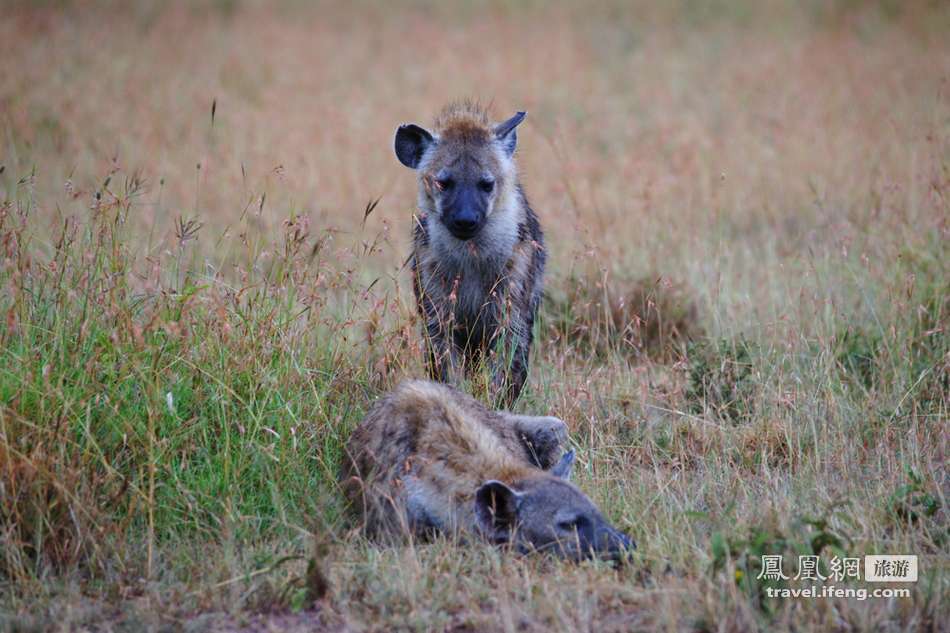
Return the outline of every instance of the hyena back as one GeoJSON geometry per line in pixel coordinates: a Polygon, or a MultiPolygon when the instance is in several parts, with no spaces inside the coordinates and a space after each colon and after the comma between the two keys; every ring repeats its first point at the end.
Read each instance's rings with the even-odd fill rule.
{"type": "Polygon", "coordinates": [[[373,538],[429,537],[434,533],[477,536],[498,544],[511,543],[521,552],[549,550],[574,560],[595,555],[617,558],[635,546],[627,536],[610,526],[593,503],[568,480],[574,457],[573,451],[561,455],[561,447],[566,439],[566,427],[558,418],[515,415],[501,411],[491,411],[471,397],[445,384],[410,380],[379,400],[349,439],[342,477],[345,490],[353,508],[361,513],[366,531],[373,538]]]}
{"type": "Polygon", "coordinates": [[[508,406],[518,398],[526,381],[533,326],[541,297],[546,254],[540,225],[520,185],[513,156],[517,142],[516,128],[526,114],[522,112],[499,124],[492,125],[485,110],[468,102],[447,107],[439,116],[432,132],[413,124],[400,126],[395,137],[395,152],[401,162],[419,172],[418,213],[415,218],[411,260],[417,306],[424,321],[429,347],[429,368],[432,379],[456,383],[490,357],[493,397],[508,406]]]}

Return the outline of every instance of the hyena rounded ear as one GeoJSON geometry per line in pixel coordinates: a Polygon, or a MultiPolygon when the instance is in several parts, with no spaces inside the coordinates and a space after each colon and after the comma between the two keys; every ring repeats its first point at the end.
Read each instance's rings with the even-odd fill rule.
{"type": "Polygon", "coordinates": [[[501,143],[508,156],[513,155],[517,144],[517,138],[516,127],[523,121],[526,116],[526,112],[520,110],[514,116],[494,127],[494,135],[501,143]]]}
{"type": "Polygon", "coordinates": [[[506,542],[517,521],[522,495],[498,480],[490,480],[481,485],[476,492],[475,499],[475,512],[477,524],[484,533],[495,542],[506,542]]]}
{"type": "Polygon", "coordinates": [[[569,481],[571,474],[573,465],[575,461],[575,451],[572,449],[564,454],[558,462],[558,463],[553,466],[550,472],[555,476],[569,481]]]}
{"type": "Polygon", "coordinates": [[[397,129],[394,142],[395,153],[402,164],[413,169],[417,168],[426,150],[435,140],[430,132],[415,124],[404,124],[397,129]]]}

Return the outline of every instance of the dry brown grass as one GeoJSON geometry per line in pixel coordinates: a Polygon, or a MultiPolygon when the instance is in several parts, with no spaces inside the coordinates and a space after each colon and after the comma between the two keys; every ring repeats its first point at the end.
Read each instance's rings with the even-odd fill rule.
{"type": "Polygon", "coordinates": [[[947,620],[947,485],[950,289],[950,13],[940,3],[633,3],[525,5],[496,0],[476,5],[238,3],[9,5],[0,22],[0,315],[0,629],[107,630],[544,630],[939,630],[947,620]],[[401,548],[368,545],[342,516],[333,477],[342,443],[372,397],[423,368],[405,270],[415,180],[391,154],[392,131],[403,121],[427,122],[447,100],[467,96],[491,100],[499,116],[526,108],[518,146],[524,184],[547,232],[550,256],[549,290],[528,388],[518,408],[565,418],[580,455],[579,483],[641,547],[634,561],[618,571],[596,564],[573,566],[447,542],[401,548]],[[796,556],[817,537],[835,539],[848,554],[918,553],[923,574],[908,598],[769,601],[751,579],[762,551],[796,556]]]}
{"type": "Polygon", "coordinates": [[[620,353],[636,360],[651,359],[666,362],[683,358],[689,343],[703,336],[702,319],[687,287],[660,276],[649,276],[634,281],[608,279],[607,275],[577,274],[568,277],[555,292],[548,292],[545,304],[545,316],[550,325],[550,336],[554,341],[569,340],[572,344],[592,349],[599,354],[620,353]]]}

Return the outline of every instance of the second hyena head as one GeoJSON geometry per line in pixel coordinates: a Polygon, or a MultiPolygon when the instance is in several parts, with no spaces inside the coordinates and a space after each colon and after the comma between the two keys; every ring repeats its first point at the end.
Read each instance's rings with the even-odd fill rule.
{"type": "Polygon", "coordinates": [[[421,210],[437,219],[456,240],[465,241],[475,238],[492,220],[497,211],[509,203],[517,185],[517,176],[512,158],[517,144],[516,128],[525,117],[525,112],[519,112],[504,122],[492,124],[484,110],[472,104],[460,104],[448,107],[437,119],[435,129],[431,131],[414,124],[404,124],[397,129],[394,144],[396,156],[405,166],[418,170],[420,186],[419,197],[421,210]]]}
{"type": "Polygon", "coordinates": [[[495,480],[486,482],[478,488],[475,498],[475,517],[479,530],[494,543],[509,543],[522,552],[539,551],[550,551],[563,558],[578,560],[594,557],[620,560],[636,547],[633,540],[610,524],[590,499],[568,481],[575,454],[571,450],[551,470],[509,485],[495,480]]]}

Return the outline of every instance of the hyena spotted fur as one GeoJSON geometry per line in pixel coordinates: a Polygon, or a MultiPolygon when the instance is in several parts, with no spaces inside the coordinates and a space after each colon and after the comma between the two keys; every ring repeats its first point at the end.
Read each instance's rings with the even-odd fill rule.
{"type": "Polygon", "coordinates": [[[491,410],[469,396],[446,384],[409,380],[376,402],[348,441],[342,476],[343,486],[352,507],[360,513],[367,535],[380,540],[400,539],[410,535],[425,539],[436,533],[485,539],[493,544],[510,544],[520,552],[549,551],[574,560],[595,556],[618,559],[636,546],[626,535],[611,526],[592,502],[568,480],[575,453],[560,453],[567,436],[564,423],[553,417],[526,416],[491,410]]]}
{"type": "Polygon", "coordinates": [[[429,348],[429,368],[432,379],[458,384],[461,377],[468,376],[486,359],[490,359],[492,397],[507,406],[519,397],[527,377],[533,325],[541,298],[546,254],[541,227],[521,187],[513,155],[517,144],[517,127],[525,117],[524,111],[499,124],[492,124],[486,111],[473,103],[452,104],[440,113],[431,132],[411,123],[397,128],[394,150],[401,163],[418,171],[418,212],[415,217],[411,261],[417,307],[424,321],[429,348]]]}

